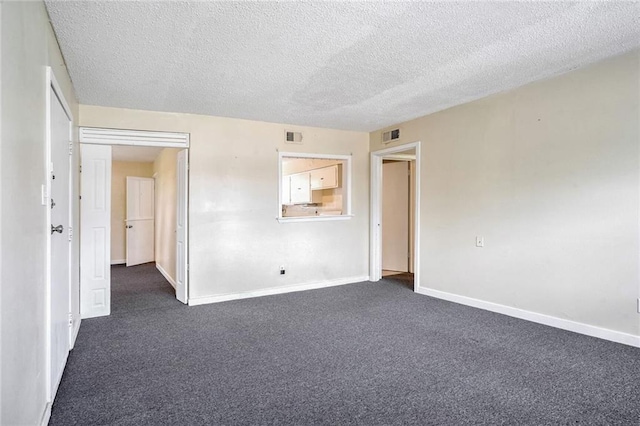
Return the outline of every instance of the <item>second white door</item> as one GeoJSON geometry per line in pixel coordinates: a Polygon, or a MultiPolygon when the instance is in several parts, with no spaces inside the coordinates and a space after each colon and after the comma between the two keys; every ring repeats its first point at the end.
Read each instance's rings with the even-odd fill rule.
{"type": "Polygon", "coordinates": [[[126,180],[127,185],[126,194],[127,203],[126,208],[126,218],[125,222],[126,230],[126,266],[131,266],[155,261],[154,242],[154,179],[150,178],[132,177],[127,177],[126,180]]]}

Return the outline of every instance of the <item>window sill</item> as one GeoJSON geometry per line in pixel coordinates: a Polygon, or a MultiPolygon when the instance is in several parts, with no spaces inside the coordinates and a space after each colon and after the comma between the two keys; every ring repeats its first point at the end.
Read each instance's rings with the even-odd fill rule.
{"type": "Polygon", "coordinates": [[[334,216],[309,216],[287,217],[281,217],[277,218],[278,222],[282,223],[299,222],[306,222],[327,221],[348,220],[355,216],[353,215],[336,215],[334,216]]]}

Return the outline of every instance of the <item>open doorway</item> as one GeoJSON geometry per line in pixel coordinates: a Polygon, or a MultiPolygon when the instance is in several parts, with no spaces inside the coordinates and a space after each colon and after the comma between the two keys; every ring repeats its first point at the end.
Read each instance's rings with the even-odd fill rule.
{"type": "Polygon", "coordinates": [[[420,142],[416,142],[371,153],[371,163],[372,183],[370,273],[370,281],[377,281],[383,278],[394,280],[403,285],[414,290],[419,286],[419,225],[419,211],[420,142]]]}
{"type": "Polygon", "coordinates": [[[388,277],[409,288],[413,289],[414,283],[412,254],[414,250],[412,237],[414,224],[413,210],[415,201],[413,191],[415,184],[415,149],[395,155],[383,158],[382,171],[382,278],[388,277]]]}
{"type": "Polygon", "coordinates": [[[139,307],[153,307],[175,302],[177,182],[176,175],[178,148],[170,148],[125,146],[112,146],[111,175],[111,297],[112,312],[139,307]]]}
{"type": "Polygon", "coordinates": [[[189,134],[86,128],[80,128],[81,156],[82,171],[81,176],[81,316],[85,318],[110,315],[115,301],[133,310],[139,305],[152,308],[160,299],[174,303],[176,298],[183,303],[188,303],[187,223],[188,189],[188,156],[189,134]]]}

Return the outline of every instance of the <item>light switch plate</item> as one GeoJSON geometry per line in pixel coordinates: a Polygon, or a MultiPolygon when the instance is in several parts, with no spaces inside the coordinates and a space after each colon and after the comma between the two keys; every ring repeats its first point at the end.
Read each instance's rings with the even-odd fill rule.
{"type": "Polygon", "coordinates": [[[46,206],[47,204],[48,195],[47,186],[45,185],[41,185],[41,204],[42,206],[46,206]]]}
{"type": "Polygon", "coordinates": [[[484,247],[484,237],[478,236],[476,238],[476,247],[484,247]]]}

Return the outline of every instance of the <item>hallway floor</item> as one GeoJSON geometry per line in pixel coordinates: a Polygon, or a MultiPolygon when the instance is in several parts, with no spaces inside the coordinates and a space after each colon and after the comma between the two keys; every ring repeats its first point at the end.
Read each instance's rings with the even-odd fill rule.
{"type": "Polygon", "coordinates": [[[111,267],[112,279],[111,297],[112,301],[111,311],[113,315],[132,314],[136,311],[150,309],[158,309],[185,306],[175,298],[175,290],[156,268],[155,262],[129,267],[122,265],[115,265],[111,267]]]}

